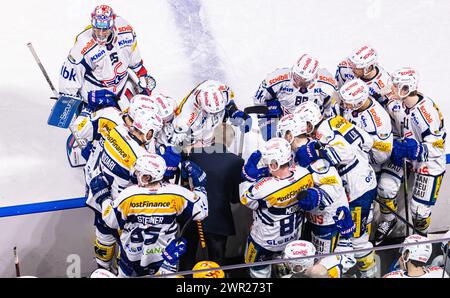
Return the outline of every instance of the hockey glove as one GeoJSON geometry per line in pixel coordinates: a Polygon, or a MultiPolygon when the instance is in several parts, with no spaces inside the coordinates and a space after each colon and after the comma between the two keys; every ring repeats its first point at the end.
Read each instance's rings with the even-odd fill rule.
{"type": "Polygon", "coordinates": [[[157,154],[161,156],[165,160],[166,164],[166,170],[163,176],[169,179],[172,179],[176,173],[178,169],[178,165],[180,164],[181,160],[181,154],[177,152],[177,150],[172,146],[171,146],[166,147],[162,145],[157,148],[157,154]]]}
{"type": "Polygon", "coordinates": [[[109,198],[111,195],[109,184],[103,174],[100,174],[94,177],[93,177],[89,184],[89,187],[95,200],[95,202],[101,205],[105,199],[109,198]]]}
{"type": "Polygon", "coordinates": [[[263,177],[268,177],[269,175],[269,171],[268,167],[265,167],[258,169],[257,164],[258,164],[260,160],[262,155],[260,151],[258,150],[254,152],[253,152],[242,169],[241,176],[245,181],[255,182],[257,180],[263,177]]]}
{"type": "Polygon", "coordinates": [[[251,116],[244,112],[239,110],[237,110],[231,115],[230,120],[230,122],[235,126],[239,127],[242,133],[246,133],[250,131],[252,126],[252,120],[251,116]]]}
{"type": "Polygon", "coordinates": [[[94,91],[89,91],[88,94],[88,109],[92,111],[98,110],[98,109],[110,106],[116,106],[116,94],[106,89],[102,89],[94,91]]]}
{"type": "Polygon", "coordinates": [[[268,108],[268,112],[266,115],[267,118],[279,118],[283,115],[283,111],[282,111],[280,102],[278,100],[274,99],[266,101],[266,104],[268,108]]]}
{"type": "Polygon", "coordinates": [[[313,209],[317,207],[322,200],[323,196],[323,191],[318,188],[312,187],[298,193],[297,195],[298,205],[302,210],[307,211],[313,210],[313,209]]]}
{"type": "Polygon", "coordinates": [[[413,161],[415,160],[419,160],[423,150],[423,146],[414,139],[410,138],[406,138],[402,140],[395,139],[393,143],[393,148],[391,158],[392,162],[397,166],[402,166],[402,158],[406,158],[413,161]]]}
{"type": "Polygon", "coordinates": [[[172,240],[166,247],[162,255],[164,261],[168,263],[173,266],[177,266],[176,265],[180,257],[186,252],[187,248],[187,241],[183,238],[179,238],[172,240]]]}
{"type": "Polygon", "coordinates": [[[353,222],[352,215],[349,209],[345,206],[342,206],[336,209],[336,215],[333,216],[333,220],[335,221],[336,225],[341,236],[348,239],[349,238],[353,237],[353,235],[356,230],[355,223],[353,222]]]}
{"type": "Polygon", "coordinates": [[[152,90],[156,87],[156,83],[155,79],[151,76],[147,74],[143,75],[144,76],[139,77],[139,80],[138,85],[141,90],[141,94],[143,94],[149,96],[151,95],[152,90]]]}
{"type": "Polygon", "coordinates": [[[309,166],[311,163],[319,159],[320,158],[316,150],[318,146],[318,145],[317,141],[311,141],[306,144],[299,147],[295,154],[296,158],[297,161],[300,166],[305,167],[309,166]]]}
{"type": "Polygon", "coordinates": [[[192,182],[194,187],[206,188],[207,180],[206,174],[198,165],[191,161],[183,161],[181,167],[181,176],[183,179],[187,179],[190,177],[192,178],[192,182]]]}

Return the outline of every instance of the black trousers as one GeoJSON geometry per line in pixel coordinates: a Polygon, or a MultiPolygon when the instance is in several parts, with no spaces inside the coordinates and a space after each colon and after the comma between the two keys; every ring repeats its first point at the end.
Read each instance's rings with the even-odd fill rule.
{"type": "MultiPolygon", "coordinates": [[[[185,254],[181,256],[179,266],[179,271],[192,270],[195,264],[201,260],[198,256],[197,252],[200,247],[197,226],[194,222],[185,230],[183,237],[187,240],[187,250],[185,254]]],[[[225,265],[226,260],[225,255],[227,236],[210,233],[206,232],[204,233],[208,251],[208,260],[213,261],[217,263],[222,266],[225,265]]]]}

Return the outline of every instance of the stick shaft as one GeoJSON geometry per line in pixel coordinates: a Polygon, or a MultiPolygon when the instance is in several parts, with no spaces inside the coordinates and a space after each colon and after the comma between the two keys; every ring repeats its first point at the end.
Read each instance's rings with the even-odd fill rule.
{"type": "Polygon", "coordinates": [[[20,271],[19,261],[17,251],[17,247],[14,247],[13,251],[14,253],[14,261],[15,265],[16,277],[20,277],[21,276],[20,271]]]}
{"type": "Polygon", "coordinates": [[[54,86],[51,81],[47,73],[36,52],[35,51],[33,46],[31,42],[30,41],[27,45],[31,52],[33,56],[41,71],[50,87],[55,96],[55,97],[59,97],[59,94],[54,86]]]}

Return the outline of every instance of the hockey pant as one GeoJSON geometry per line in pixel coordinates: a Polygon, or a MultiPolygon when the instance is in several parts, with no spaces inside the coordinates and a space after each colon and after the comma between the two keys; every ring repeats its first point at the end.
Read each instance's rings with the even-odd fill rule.
{"type": "MultiPolygon", "coordinates": [[[[412,185],[412,189],[408,189],[408,191],[412,191],[412,199],[410,203],[410,207],[413,224],[420,232],[427,233],[430,223],[432,206],[434,206],[437,199],[443,177],[445,172],[439,175],[431,175],[419,173],[414,173],[414,181],[412,185]]],[[[391,208],[395,211],[397,211],[397,195],[401,185],[403,177],[403,171],[402,167],[393,166],[390,162],[383,167],[379,184],[378,185],[378,196],[391,208]]],[[[387,208],[379,207],[382,214],[382,219],[387,221],[392,220],[395,216],[387,208]]]]}
{"type": "Polygon", "coordinates": [[[338,239],[338,230],[336,225],[322,225],[324,226],[314,224],[310,222],[306,222],[311,232],[311,241],[315,247],[317,254],[326,254],[331,253],[335,250],[338,239]]]}
{"type": "MultiPolygon", "coordinates": [[[[359,249],[372,248],[373,246],[369,239],[371,227],[372,213],[372,204],[376,195],[376,188],[374,188],[357,199],[350,202],[349,204],[349,208],[352,214],[352,217],[356,227],[356,230],[352,239],[352,243],[354,250],[359,249]]],[[[374,257],[375,255],[374,251],[369,251],[367,252],[363,252],[355,253],[355,258],[357,262],[361,277],[375,277],[377,270],[374,257]]]]}
{"type": "MultiPolygon", "coordinates": [[[[140,276],[153,275],[157,273],[161,266],[163,262],[163,260],[150,264],[144,267],[140,266],[140,261],[130,261],[127,256],[125,252],[123,252],[118,262],[118,277],[135,277],[140,276]]],[[[121,246],[119,250],[123,251],[121,246]]]]}
{"type": "Polygon", "coordinates": [[[112,229],[106,225],[102,218],[102,214],[98,211],[94,211],[95,215],[94,224],[96,228],[96,238],[94,247],[96,260],[97,264],[102,267],[107,269],[111,268],[112,262],[114,256],[116,240],[120,238],[119,237],[117,230],[112,229]]]}
{"type": "MultiPolygon", "coordinates": [[[[245,253],[245,262],[246,264],[274,259],[277,255],[281,254],[283,250],[278,252],[270,251],[264,248],[255,242],[249,234],[248,238],[245,253]]],[[[263,265],[261,266],[254,266],[249,268],[249,271],[251,278],[271,278],[271,265],[263,265]]]]}

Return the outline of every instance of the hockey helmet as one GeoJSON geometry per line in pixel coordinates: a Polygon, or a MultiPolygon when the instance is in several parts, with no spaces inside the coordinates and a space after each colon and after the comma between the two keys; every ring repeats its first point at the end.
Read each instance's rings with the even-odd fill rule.
{"type": "Polygon", "coordinates": [[[308,129],[306,121],[297,113],[289,114],[282,117],[279,121],[277,126],[277,130],[279,137],[284,138],[291,144],[296,136],[303,135],[307,133],[308,129]],[[286,139],[288,131],[292,134],[292,138],[289,140],[286,139]]]}
{"type": "Polygon", "coordinates": [[[368,69],[372,66],[375,66],[377,63],[378,57],[377,53],[374,48],[368,45],[364,45],[352,51],[352,53],[348,58],[351,67],[356,76],[355,69],[363,69],[363,76],[367,75],[371,70],[368,69]]]}
{"type": "Polygon", "coordinates": [[[287,244],[283,252],[282,257],[284,259],[293,259],[285,262],[286,268],[287,266],[292,274],[299,273],[303,272],[313,266],[315,262],[315,258],[311,257],[316,254],[316,249],[314,245],[310,242],[302,240],[296,240],[287,244]],[[308,257],[308,256],[311,258],[294,259],[301,257],[308,257]]]}
{"type": "Polygon", "coordinates": [[[291,69],[292,78],[295,84],[296,85],[305,87],[313,81],[316,77],[318,73],[319,67],[319,61],[313,57],[308,54],[303,54],[297,61],[291,69]]]}
{"type": "Polygon", "coordinates": [[[133,123],[132,127],[144,134],[145,142],[146,143],[150,142],[151,138],[147,140],[148,131],[153,130],[152,138],[155,138],[162,128],[163,124],[161,117],[158,115],[156,110],[146,109],[139,109],[136,113],[133,123]]]}
{"type": "MultiPolygon", "coordinates": [[[[193,278],[224,278],[225,276],[224,271],[222,270],[213,270],[211,271],[205,271],[194,273],[193,274],[193,278]]],[[[200,270],[217,268],[221,267],[215,262],[211,261],[201,261],[197,263],[196,264],[192,269],[193,271],[200,270]]]]}
{"type": "Polygon", "coordinates": [[[220,112],[224,110],[226,105],[226,99],[223,93],[225,86],[219,82],[210,80],[203,83],[196,92],[196,96],[203,110],[209,113],[215,114],[220,112]]]}
{"type": "Polygon", "coordinates": [[[415,69],[409,67],[405,67],[395,71],[392,75],[392,82],[397,94],[401,98],[405,98],[411,94],[409,93],[416,91],[418,86],[419,75],[415,69]]]}
{"type": "Polygon", "coordinates": [[[306,101],[298,106],[295,110],[294,113],[298,113],[306,122],[310,122],[313,127],[315,127],[320,123],[323,118],[323,116],[320,107],[312,101],[306,101]]]}
{"type": "MultiPolygon", "coordinates": [[[[407,262],[410,260],[413,260],[425,263],[428,261],[431,256],[432,252],[432,246],[429,242],[428,244],[412,245],[406,246],[401,248],[401,253],[404,261],[407,262]],[[406,257],[405,255],[408,251],[408,255],[406,257]]],[[[429,241],[429,239],[425,237],[415,234],[405,237],[403,244],[416,243],[427,241],[429,241]]]]}
{"type": "Polygon", "coordinates": [[[134,168],[135,173],[138,179],[138,184],[141,186],[145,186],[141,178],[145,175],[148,175],[152,177],[152,182],[160,181],[163,177],[166,170],[166,163],[164,159],[160,156],[156,154],[147,154],[142,156],[138,157],[135,163],[134,168]]]}
{"type": "Polygon", "coordinates": [[[291,161],[292,157],[290,144],[284,138],[280,138],[276,137],[278,138],[273,138],[266,142],[265,143],[261,151],[262,155],[262,160],[265,165],[269,167],[270,170],[275,171],[279,169],[279,167],[291,161]],[[277,164],[277,168],[272,168],[271,164],[275,163],[277,164]]]}
{"type": "Polygon", "coordinates": [[[358,110],[367,100],[369,96],[369,89],[366,83],[365,83],[360,79],[354,79],[346,82],[339,90],[339,92],[345,107],[352,110],[358,110]]]}
{"type": "Polygon", "coordinates": [[[100,5],[96,6],[91,14],[91,23],[93,31],[93,35],[94,39],[101,44],[103,44],[107,42],[113,32],[115,20],[116,16],[111,7],[107,5],[100,5]]]}

